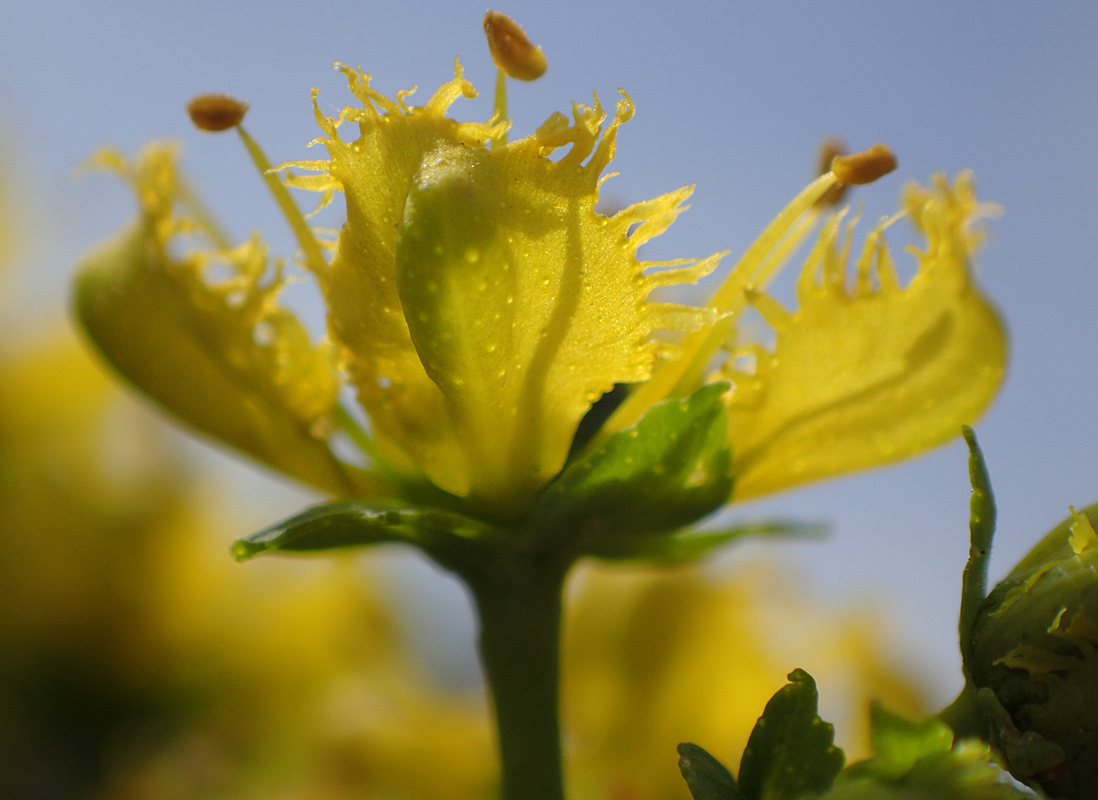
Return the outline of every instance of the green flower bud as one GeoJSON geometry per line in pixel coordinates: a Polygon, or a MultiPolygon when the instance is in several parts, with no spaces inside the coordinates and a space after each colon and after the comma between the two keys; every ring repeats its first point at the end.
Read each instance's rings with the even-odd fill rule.
{"type": "Polygon", "coordinates": [[[1052,798],[1098,798],[1098,538],[1093,527],[1098,523],[1098,503],[1080,513],[1072,509],[1072,516],[1051,531],[981,603],[971,629],[966,670],[979,708],[990,725],[991,738],[1001,750],[1015,776],[1041,788],[1052,798]]]}

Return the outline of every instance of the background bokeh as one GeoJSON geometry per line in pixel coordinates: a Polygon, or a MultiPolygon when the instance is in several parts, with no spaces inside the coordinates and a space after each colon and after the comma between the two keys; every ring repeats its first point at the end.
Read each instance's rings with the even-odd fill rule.
{"type": "MultiPolygon", "coordinates": [[[[736,254],[810,178],[818,140],[834,133],[856,148],[887,141],[900,156],[900,173],[858,193],[868,220],[893,212],[903,180],[974,168],[982,198],[1000,203],[1005,211],[980,259],[980,279],[1008,321],[1014,354],[1002,396],[978,428],[999,500],[1000,520],[993,574],[999,576],[1074,505],[1098,500],[1096,448],[1098,248],[1094,215],[1098,170],[1098,6],[1087,3],[745,3],[568,2],[503,5],[547,51],[550,71],[537,84],[511,87],[511,108],[519,134],[596,91],[608,106],[622,86],[637,104],[637,116],[622,131],[608,197],[629,203],[695,182],[692,209],[646,251],[651,258],[701,256],[729,247],[736,254]]],[[[330,69],[333,59],[363,66],[387,94],[419,84],[422,98],[452,74],[452,59],[459,54],[482,98],[454,107],[464,118],[487,118],[494,73],[479,26],[484,6],[465,2],[235,2],[202,0],[79,4],[57,0],[18,0],[5,6],[0,33],[0,135],[6,172],[29,232],[21,253],[30,268],[8,278],[25,300],[4,319],[4,329],[26,336],[62,312],[71,266],[89,246],[113,233],[132,215],[132,200],[117,180],[74,172],[95,147],[108,143],[132,153],[150,138],[179,138],[194,182],[236,235],[258,228],[284,253],[293,245],[234,137],[207,137],[191,129],[182,107],[198,91],[228,91],[252,104],[246,124],[275,161],[310,157],[305,146],[316,134],[308,92],[317,84],[322,108],[332,113],[350,100],[342,78],[330,69]]],[[[955,443],[917,461],[735,508],[732,517],[792,516],[830,522],[834,534],[825,542],[748,545],[720,558],[733,563],[763,551],[791,558],[806,582],[828,597],[887,608],[904,634],[912,663],[931,672],[942,702],[960,687],[955,618],[961,568],[966,558],[968,489],[964,448],[955,443]]],[[[474,681],[471,626],[460,589],[407,554],[382,554],[382,571],[416,625],[420,652],[450,665],[452,681],[474,681]]],[[[223,542],[297,509],[309,496],[210,450],[207,474],[228,485],[247,510],[216,538],[223,542]]],[[[315,313],[304,291],[295,300],[315,313]]]]}

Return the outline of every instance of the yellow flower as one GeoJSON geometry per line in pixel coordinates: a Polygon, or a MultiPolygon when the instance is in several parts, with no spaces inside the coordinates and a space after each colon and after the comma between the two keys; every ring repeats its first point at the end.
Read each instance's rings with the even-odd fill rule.
{"type": "MultiPolygon", "coordinates": [[[[446,115],[457,98],[475,95],[461,68],[420,107],[376,92],[363,72],[338,65],[358,102],[332,119],[314,105],[328,159],[284,163],[285,185],[345,196],[347,217],[334,244],[316,239],[271,169],[266,175],[302,245],[303,261],[327,301],[328,342],[313,346],[301,324],[275,301],[284,281],[282,265],[270,266],[258,238],[232,249],[178,179],[170,149],[155,145],[133,165],[111,155],[103,159],[131,180],[142,203],[137,227],[86,260],[77,288],[77,309],[85,329],[119,371],[185,421],[278,469],[340,497],[371,498],[421,492],[428,483],[458,498],[464,511],[491,520],[517,520],[565,465],[580,422],[596,400],[618,383],[635,387],[595,440],[631,426],[660,400],[687,395],[707,381],[726,380],[736,499],[909,456],[950,438],[987,408],[1003,377],[1007,346],[999,319],[973,283],[970,260],[979,238],[970,227],[979,210],[970,176],[907,191],[904,210],[925,238],[916,276],[905,288],[896,276],[880,225],[869,235],[852,281],[845,274],[851,235],[840,214],[828,217],[798,281],[799,311],[787,312],[762,291],[823,214],[818,201],[841,180],[854,183],[863,164],[843,161],[804,190],[751,247],[705,307],[653,301],[654,289],[693,282],[713,270],[722,256],[670,262],[642,262],[637,249],[672,224],[692,190],[684,188],[606,216],[594,210],[620,127],[634,112],[626,95],[610,120],[600,104],[574,106],[571,120],[556,113],[532,135],[506,143],[507,120],[459,123],[446,115]],[[754,305],[777,332],[773,350],[738,339],[737,321],[746,306],[754,305]],[[212,265],[228,266],[231,277],[218,283],[208,275],[212,265]],[[205,244],[177,255],[183,236],[205,244]]],[[[267,163],[252,139],[239,129],[254,158],[267,163]]]]}
{"type": "Polygon", "coordinates": [[[802,667],[817,675],[825,704],[820,713],[836,726],[839,742],[852,760],[868,753],[867,709],[873,698],[905,713],[926,712],[921,690],[897,655],[890,654],[882,620],[871,614],[816,606],[794,586],[791,575],[759,563],[718,580],[702,573],[644,569],[584,569],[575,581],[564,641],[564,721],[570,756],[571,796],[628,800],[669,800],[685,796],[675,757],[668,757],[683,740],[698,743],[735,771],[753,726],[793,665],[802,667]]]}
{"type": "Polygon", "coordinates": [[[617,384],[646,380],[656,357],[656,330],[696,328],[708,317],[698,310],[658,304],[646,299],[656,286],[692,279],[710,270],[717,259],[654,275],[644,274],[651,265],[637,260],[636,249],[671,223],[688,193],[686,189],[605,217],[594,211],[601,173],[612,157],[619,126],[632,115],[632,105],[624,99],[604,132],[602,107],[575,107],[571,123],[555,115],[534,135],[489,149],[494,127],[452,122],[444,113],[457,97],[474,94],[457,67],[455,77],[419,109],[388,100],[369,88],[367,75],[343,68],[362,107],[346,109],[337,121],[317,113],[331,160],[296,163],[323,173],[291,184],[345,193],[348,218],[331,261],[318,276],[328,301],[330,333],[380,443],[394,460],[402,456],[441,488],[491,508],[520,508],[562,468],[579,421],[596,399],[617,384]],[[345,143],[337,130],[340,121],[357,121],[358,138],[345,143]],[[565,145],[571,148],[559,160],[549,157],[565,145]]]}

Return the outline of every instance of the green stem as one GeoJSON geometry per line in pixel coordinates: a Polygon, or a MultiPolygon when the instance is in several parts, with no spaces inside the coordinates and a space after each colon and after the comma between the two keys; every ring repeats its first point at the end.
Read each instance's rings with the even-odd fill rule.
{"type": "Polygon", "coordinates": [[[561,564],[559,559],[509,553],[491,565],[481,565],[473,575],[463,573],[474,597],[480,620],[479,649],[496,717],[503,800],[563,800],[563,780],[559,717],[559,670],[562,591],[569,564],[561,564]]]}

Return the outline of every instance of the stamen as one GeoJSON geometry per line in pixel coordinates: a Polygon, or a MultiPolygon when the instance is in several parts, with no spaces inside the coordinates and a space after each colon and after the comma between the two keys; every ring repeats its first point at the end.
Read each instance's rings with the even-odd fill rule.
{"type": "Polygon", "coordinates": [[[249,108],[248,104],[238,100],[226,94],[203,94],[195,97],[188,103],[186,110],[194,125],[199,129],[206,132],[221,132],[239,125],[249,108]]]}
{"type": "MultiPolygon", "coordinates": [[[[326,280],[327,266],[319,242],[261,148],[240,124],[248,108],[248,104],[223,94],[198,95],[187,104],[187,111],[193,123],[202,131],[219,132],[235,127],[247,151],[292,230],[304,254],[306,265],[321,284],[326,280]]],[[[341,404],[337,404],[329,423],[334,424],[382,473],[391,474],[391,469],[369,434],[341,404]]],[[[201,226],[219,247],[227,251],[231,246],[228,238],[196,194],[180,182],[180,197],[201,226]]]]}
{"type": "MultiPolygon", "coordinates": [[[[525,81],[532,81],[543,75],[547,68],[547,60],[541,47],[533,45],[521,27],[505,14],[489,10],[485,15],[483,25],[492,58],[497,67],[493,118],[499,123],[504,123],[508,120],[506,81],[507,77],[525,81]]],[[[491,140],[493,148],[507,144],[507,130],[504,126],[491,140]]]]}

